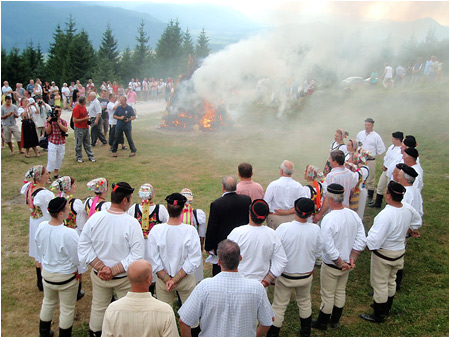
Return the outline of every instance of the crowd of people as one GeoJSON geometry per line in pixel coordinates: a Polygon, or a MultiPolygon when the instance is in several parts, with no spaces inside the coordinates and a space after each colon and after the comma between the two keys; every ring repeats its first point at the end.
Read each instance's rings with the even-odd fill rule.
{"type": "Polygon", "coordinates": [[[51,325],[56,304],[60,303],[59,336],[71,336],[76,301],[84,296],[81,284],[81,275],[90,269],[92,296],[89,330],[90,336],[178,336],[173,305],[175,298],[179,301],[179,325],[181,336],[279,336],[287,306],[294,290],[300,317],[299,336],[310,336],[312,328],[320,330],[338,327],[346,301],[346,286],[350,271],[355,269],[359,254],[366,248],[371,251],[370,282],[373,289],[373,312],[361,314],[361,319],[381,323],[388,319],[396,292],[401,286],[406,245],[408,237],[418,237],[423,215],[421,192],[423,185],[423,174],[414,136],[398,131],[392,132],[392,143],[387,150],[382,139],[374,130],[375,121],[367,117],[364,129],[346,143],[348,132],[337,129],[323,172],[315,165],[307,165],[304,172],[305,186],[293,179],[294,164],[286,159],[279,167],[279,178],[271,182],[266,189],[252,180],[253,166],[242,162],[237,168],[239,180],[230,175],[222,179],[222,196],[211,203],[209,214],[193,207],[194,193],[187,187],[166,197],[165,204],[156,204],[153,184],[143,183],[138,192],[141,203],[130,205],[135,189],[126,182],[111,183],[103,176],[86,183],[93,195],[84,201],[76,198],[76,178],[67,176],[57,177],[47,190],[50,169],[41,165],[32,167],[25,175],[27,182],[21,190],[30,209],[29,255],[35,260],[38,287],[44,294],[40,317],[40,336],[52,336],[51,325]],[[321,302],[317,319],[312,321],[311,287],[315,265],[320,265],[320,286],[321,302]],[[375,217],[367,235],[362,222],[367,197],[368,206],[381,209],[383,198],[387,204],[375,217]],[[385,152],[381,175],[375,188],[375,157],[385,152]],[[205,262],[212,264],[212,278],[204,279],[202,251],[208,254],[205,262]],[[271,305],[266,293],[269,287],[274,289],[274,297],[271,305]]]}

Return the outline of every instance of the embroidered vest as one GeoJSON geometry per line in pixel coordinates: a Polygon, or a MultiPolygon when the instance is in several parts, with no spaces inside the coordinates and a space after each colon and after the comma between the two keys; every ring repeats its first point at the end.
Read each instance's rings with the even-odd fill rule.
{"type": "Polygon", "coordinates": [[[193,209],[191,205],[185,205],[185,206],[182,213],[180,217],[181,222],[183,223],[193,225],[196,229],[198,233],[198,225],[199,223],[197,217],[197,210],[193,209]]]}
{"type": "MultiPolygon", "coordinates": [[[[31,205],[30,206],[30,210],[31,214],[30,215],[32,219],[38,219],[42,217],[43,217],[43,213],[40,207],[36,205],[34,205],[33,200],[37,193],[43,190],[45,188],[38,188],[40,189],[36,189],[31,195],[31,201],[27,200],[27,204],[31,205]]],[[[31,183],[30,186],[27,188],[30,189],[32,188],[32,184],[31,183]]]]}
{"type": "Polygon", "coordinates": [[[311,192],[311,199],[314,203],[315,205],[315,209],[314,213],[318,213],[321,207],[322,191],[322,184],[318,182],[315,181],[313,182],[314,186],[313,188],[311,185],[307,185],[311,192]]]}
{"type": "Polygon", "coordinates": [[[154,226],[158,224],[162,223],[159,218],[159,204],[156,204],[154,209],[152,213],[148,215],[148,221],[145,221],[146,217],[146,215],[143,216],[142,212],[139,208],[140,204],[136,204],[135,206],[135,210],[134,217],[137,219],[141,226],[141,228],[143,232],[144,239],[147,239],[149,233],[154,226]]]}
{"type": "MultiPolygon", "coordinates": [[[[91,197],[90,196],[87,200],[87,202],[85,204],[86,213],[89,215],[92,201],[94,199],[91,197]]],[[[97,203],[97,205],[95,207],[95,212],[96,212],[100,211],[102,206],[105,202],[106,201],[104,201],[97,203]]]]}
{"type": "Polygon", "coordinates": [[[74,209],[74,204],[75,200],[74,198],[70,198],[68,201],[70,208],[70,210],[68,218],[65,220],[64,221],[64,225],[69,228],[74,229],[78,228],[77,227],[76,220],[77,214],[75,210],[74,209]]]}

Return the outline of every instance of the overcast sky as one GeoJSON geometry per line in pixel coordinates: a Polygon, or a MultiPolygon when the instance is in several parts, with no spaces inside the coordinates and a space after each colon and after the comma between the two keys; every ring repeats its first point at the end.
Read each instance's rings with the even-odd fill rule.
{"type": "MultiPolygon", "coordinates": [[[[295,22],[299,15],[315,18],[319,17],[324,19],[330,16],[351,17],[357,17],[361,19],[374,20],[387,19],[399,21],[410,21],[427,17],[431,17],[443,25],[449,26],[449,1],[335,1],[313,0],[304,1],[294,0],[202,0],[148,0],[152,2],[179,3],[213,3],[233,7],[253,19],[259,21],[273,24],[295,22]]],[[[110,5],[132,9],[139,2],[131,1],[106,1],[110,5]]]]}

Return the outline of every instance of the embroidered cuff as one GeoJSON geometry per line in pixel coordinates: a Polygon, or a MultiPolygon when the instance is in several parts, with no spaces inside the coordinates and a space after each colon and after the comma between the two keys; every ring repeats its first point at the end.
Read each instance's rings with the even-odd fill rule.
{"type": "Polygon", "coordinates": [[[177,284],[187,275],[182,268],[178,272],[172,279],[173,280],[175,284],[177,284]]]}
{"type": "Polygon", "coordinates": [[[156,273],[159,279],[160,278],[165,283],[170,280],[170,277],[164,269],[156,273]]]}
{"type": "Polygon", "coordinates": [[[90,264],[98,273],[105,265],[97,256],[90,264]]]}
{"type": "Polygon", "coordinates": [[[344,264],[344,262],[341,257],[338,257],[338,259],[334,260],[333,261],[335,265],[339,268],[343,268],[342,267],[344,264]]]}
{"type": "Polygon", "coordinates": [[[350,254],[350,258],[354,259],[356,262],[356,260],[358,257],[360,253],[361,252],[354,249],[353,248],[350,254]]]}
{"type": "Polygon", "coordinates": [[[266,286],[270,285],[275,279],[276,278],[269,270],[269,272],[264,278],[262,282],[263,285],[266,286]]]}
{"type": "Polygon", "coordinates": [[[117,275],[125,272],[125,270],[122,264],[122,263],[118,262],[120,263],[118,263],[111,268],[112,274],[113,276],[117,276],[117,275]]]}

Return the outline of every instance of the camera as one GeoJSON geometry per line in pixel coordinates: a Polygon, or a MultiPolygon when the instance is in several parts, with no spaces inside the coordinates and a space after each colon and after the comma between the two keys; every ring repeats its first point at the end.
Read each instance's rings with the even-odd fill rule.
{"type": "Polygon", "coordinates": [[[51,122],[56,122],[58,118],[57,115],[57,113],[53,107],[52,110],[47,112],[47,118],[50,117],[51,117],[51,122]]]}
{"type": "Polygon", "coordinates": [[[87,124],[90,125],[92,124],[90,120],[87,120],[87,124]]]}

